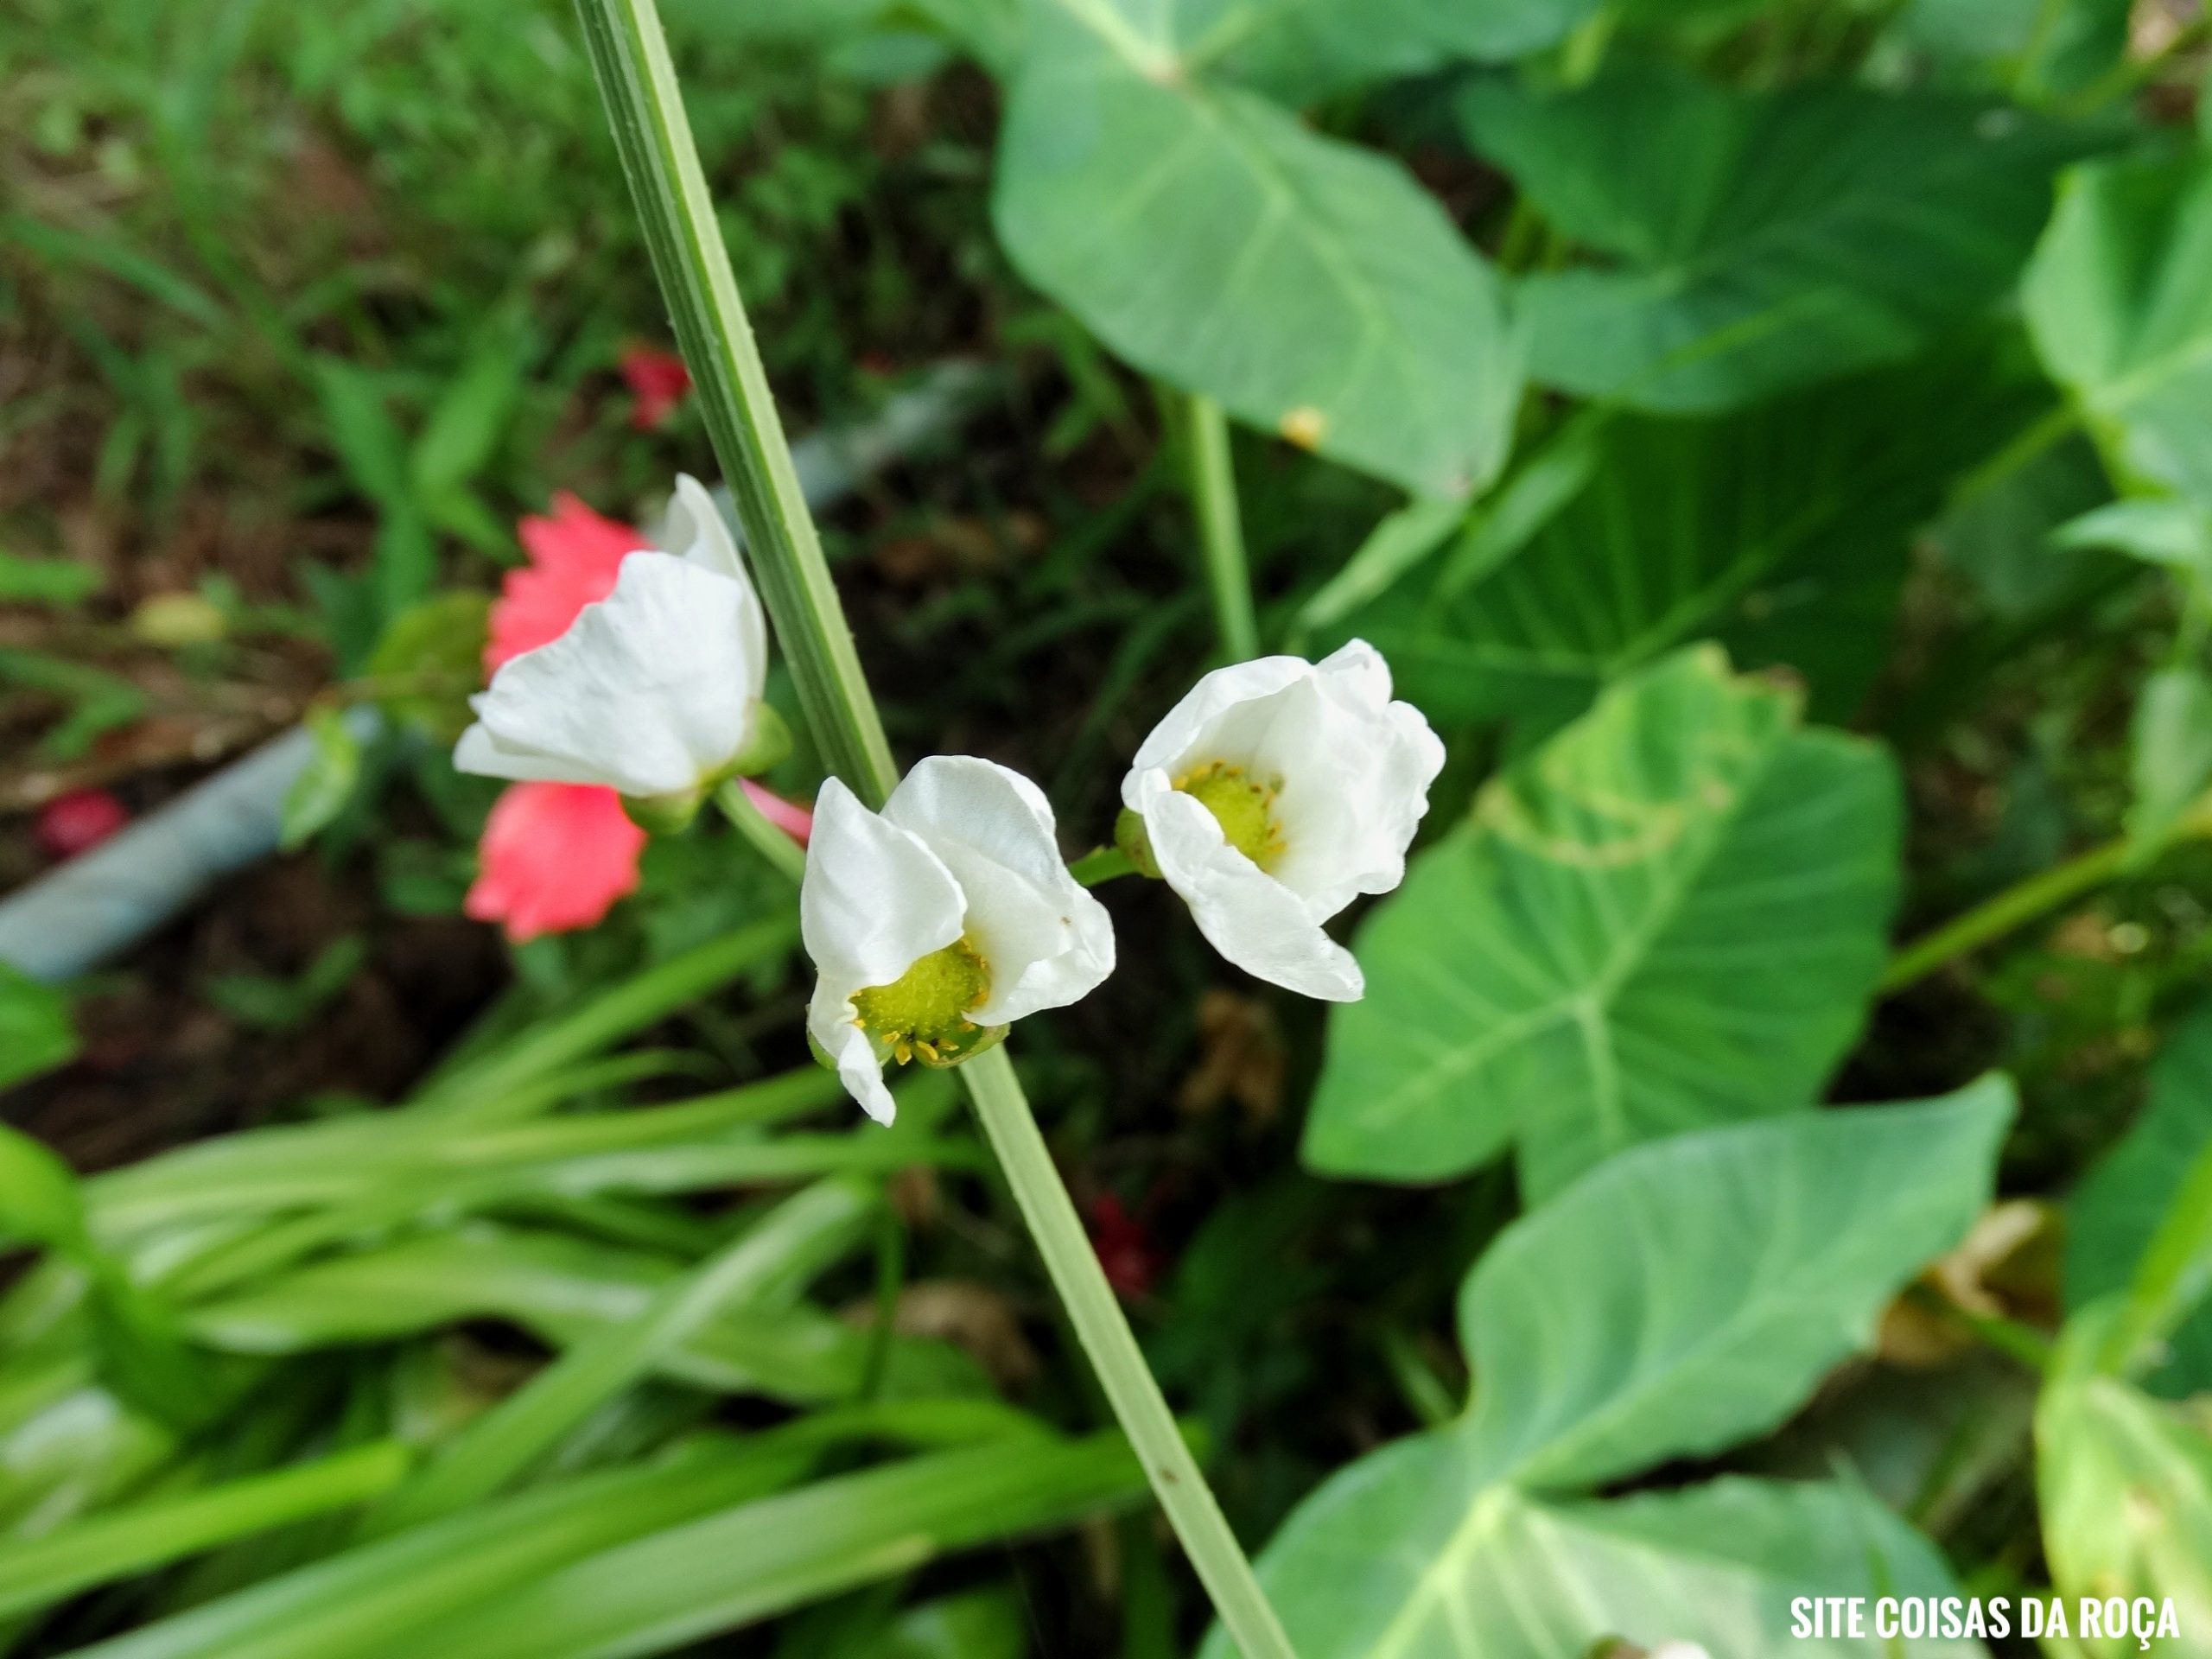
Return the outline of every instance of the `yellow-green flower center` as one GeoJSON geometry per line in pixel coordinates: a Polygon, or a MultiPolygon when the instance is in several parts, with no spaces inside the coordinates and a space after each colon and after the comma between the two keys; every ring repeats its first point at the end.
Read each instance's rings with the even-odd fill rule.
{"type": "Polygon", "coordinates": [[[964,938],[919,958],[895,982],[855,992],[852,1000],[861,1026],[889,1047],[902,1065],[918,1055],[928,1063],[948,1063],[983,1045],[986,1035],[969,1015],[988,998],[991,979],[987,963],[964,938]]]}
{"type": "Polygon", "coordinates": [[[1205,804],[1219,823],[1228,843],[1264,869],[1285,849],[1274,810],[1279,786],[1256,780],[1239,766],[1217,761],[1196,769],[1175,780],[1174,787],[1205,804]]]}

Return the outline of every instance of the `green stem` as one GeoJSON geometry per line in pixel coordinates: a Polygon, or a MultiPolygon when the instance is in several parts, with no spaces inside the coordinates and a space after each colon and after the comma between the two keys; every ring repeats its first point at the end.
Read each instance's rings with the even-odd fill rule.
{"type": "Polygon", "coordinates": [[[579,0],[579,10],[595,73],[652,260],[717,457],[730,486],[759,586],[792,671],[804,713],[830,768],[877,806],[897,780],[895,768],[801,489],[755,340],[738,290],[653,0],[579,0]]]}
{"type": "MultiPolygon", "coordinates": [[[[2127,871],[2144,849],[2134,840],[2125,836],[2108,841],[2063,863],[2021,880],[1916,940],[1893,957],[1878,988],[1882,994],[1893,994],[1919,982],[1945,965],[2018,928],[2054,912],[2127,871]]],[[[2201,802],[2173,828],[2171,841],[2212,836],[2212,802],[2201,802]]]]}
{"type": "Polygon", "coordinates": [[[743,787],[741,779],[728,779],[715,790],[715,800],[725,817],[772,866],[797,883],[804,880],[806,864],[805,850],[786,832],[766,817],[743,787]]]}
{"type": "Polygon", "coordinates": [[[1230,1635],[1247,1659],[1294,1659],[1293,1650],[1165,1402],[1104,1274],[1002,1047],[979,1055],[959,1068],[982,1125],[1084,1348],[1166,1511],[1230,1635]]]}
{"type": "Polygon", "coordinates": [[[1952,490],[1947,506],[1954,511],[1983,495],[2080,429],[2084,416],[2080,407],[2069,401],[2054,406],[2022,430],[1994,454],[1962,477],[1952,490]]]}
{"type": "Polygon", "coordinates": [[[1129,858],[1117,847],[1102,847],[1071,862],[1069,868],[1071,875],[1082,886],[1090,887],[1138,873],[1129,858]]]}
{"type": "Polygon", "coordinates": [[[2020,881],[1919,938],[1895,957],[1878,987],[1885,994],[1897,992],[1917,982],[1957,958],[2059,908],[2115,877],[2124,867],[2133,844],[2120,837],[2020,881]]]}
{"type": "Polygon", "coordinates": [[[1195,392],[1187,398],[1189,484],[1222,648],[1230,661],[1245,661],[1258,654],[1258,633],[1240,518],[1227,419],[1219,403],[1195,392]]]}
{"type": "MultiPolygon", "coordinates": [[[[654,260],[719,460],[731,481],[753,563],[814,736],[831,769],[869,804],[880,806],[897,779],[891,755],[797,480],[709,200],[653,0],[578,0],[591,59],[654,260]]],[[[958,1069],[1057,1289],[1166,1512],[1232,1638],[1248,1659],[1291,1659],[1292,1650],[1157,1388],[1053,1166],[1003,1047],[983,1054],[958,1069]]]]}

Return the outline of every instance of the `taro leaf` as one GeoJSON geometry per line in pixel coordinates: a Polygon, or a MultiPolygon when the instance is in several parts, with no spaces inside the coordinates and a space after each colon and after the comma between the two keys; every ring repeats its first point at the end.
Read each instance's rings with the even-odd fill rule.
{"type": "Polygon", "coordinates": [[[2013,1110],[2011,1084],[1993,1077],[1935,1102],[1797,1114],[1649,1145],[1605,1165],[1505,1231],[1471,1274],[1461,1297],[1461,1328],[1479,1379],[1465,1428],[1490,1465],[1533,1489],[1580,1490],[1618,1478],[1667,1457],[1711,1453],[1780,1422],[1850,1347],[1871,1338],[1877,1314],[1899,1284],[1961,1237],[1988,1200],[1996,1152],[2013,1110]]]}
{"type": "Polygon", "coordinates": [[[2063,549],[2108,549],[2165,569],[2212,593],[2212,512],[2190,500],[2168,497],[2137,497],[2110,503],[2083,512],[2058,527],[2053,539],[2063,549]]]}
{"type": "MultiPolygon", "coordinates": [[[[1913,528],[1936,512],[1950,480],[2031,412],[2024,380],[1993,372],[1979,353],[1963,353],[1751,412],[1696,422],[1622,416],[1565,443],[1590,449],[1558,508],[1501,550],[1481,547],[1493,524],[1479,515],[1471,536],[1445,557],[1443,579],[1427,594],[1415,580],[1351,616],[1340,632],[1367,637],[1391,660],[1402,694],[1440,722],[1512,716],[1525,725],[1572,718],[1602,686],[1695,638],[1718,637],[1746,667],[1786,664],[1807,678],[1815,714],[1840,717],[1859,703],[1882,662],[1913,528]],[[1930,425],[1929,408],[1944,408],[1947,419],[1930,425]]],[[[1546,464],[1534,457],[1493,499],[1503,502],[1546,464]]]]}
{"type": "Polygon", "coordinates": [[[1936,94],[1891,95],[1845,84],[1794,87],[1785,94],[1732,94],[1669,73],[1624,70],[1578,92],[1547,99],[1498,83],[1471,88],[1460,108],[1475,148],[1505,168],[1558,229],[1615,263],[1529,276],[1517,293],[1537,381],[1656,410],[1713,411],[1912,354],[1946,327],[1988,307],[2014,279],[2049,212],[2054,171],[2086,148],[2080,136],[2014,111],[1936,94]]]}
{"type": "Polygon", "coordinates": [[[1356,944],[1367,976],[1367,997],[1337,1011],[1303,1152],[1309,1166],[1335,1175],[1430,1180],[1459,1174],[1516,1141],[1524,1192],[1535,1203],[1606,1155],[1661,1135],[1808,1106],[1856,1033],[1881,965],[1896,887],[1900,810],[1895,768],[1879,748],[1834,732],[1797,729],[1795,696],[1765,681],[1732,677],[1719,650],[1684,651],[1608,692],[1592,712],[1483,791],[1471,821],[1417,859],[1402,891],[1379,906],[1356,944]]]}
{"type": "MultiPolygon", "coordinates": [[[[1185,67],[1221,74],[1293,103],[1306,102],[1374,80],[1427,73],[1457,60],[1504,60],[1551,46],[1600,10],[1599,0],[1171,0],[1172,31],[1185,67]]],[[[1141,14],[1152,8],[1122,2],[1116,10],[1141,14]]]]}
{"type": "MultiPolygon", "coordinates": [[[[1808,1114],[1679,1137],[1624,1154],[1506,1230],[1471,1274],[1461,1298],[1477,1402],[1457,1423],[1383,1449],[1335,1476],[1300,1508],[1262,1556],[1260,1573],[1303,1659],[1511,1659],[1583,1653],[1607,1636],[1652,1649],[1670,1639],[1700,1641],[1716,1659],[1763,1659],[1782,1650],[1875,1655],[1879,1646],[1788,1643],[1789,1601],[1796,1594],[1942,1593],[1944,1575],[1933,1552],[1871,1502],[1840,1488],[1729,1481],[1611,1504],[1568,1501],[1565,1495],[1672,1457],[1710,1452],[1775,1426],[1871,1332],[1882,1305],[1925,1262],[1956,1242],[1986,1201],[2012,1102],[2010,1085],[1993,1078],[1933,1103],[1808,1114]]],[[[1933,1643],[1910,1653],[1970,1652],[1933,1643]]],[[[1218,1634],[1205,1659],[1228,1655],[1218,1634]]]]}
{"type": "MultiPolygon", "coordinates": [[[[2058,1592],[2070,1597],[2173,1599],[2178,1630],[2144,1645],[2182,1659],[2212,1656],[2212,1442],[2202,1422],[2113,1377],[2097,1375],[2089,1361],[2101,1335],[2102,1308],[2071,1324],[2056,1368],[2039,1402],[2036,1422],[2037,1483],[2045,1552],[2058,1592]]],[[[2133,1636],[2083,1641],[2081,1651],[2099,1659],[2141,1651],[2133,1636]]]]}
{"type": "Polygon", "coordinates": [[[2085,167],[2070,173],[2025,280],[2024,299],[2034,341],[2053,376],[2069,388],[2126,467],[2212,509],[2212,164],[2193,159],[2119,162],[2085,167]]]}
{"type": "Polygon", "coordinates": [[[1136,367],[1216,398],[1243,420],[1290,435],[1327,456],[1427,494],[1460,494],[1488,479],[1503,459],[1521,378],[1496,278],[1436,204],[1395,161],[1318,136],[1257,94],[1189,72],[1172,16],[1145,20],[1111,0],[1034,0],[1027,50],[1011,87],[992,211],[999,234],[1020,270],[1136,367]]]}
{"type": "MultiPolygon", "coordinates": [[[[1611,1503],[1544,1501],[1507,1485],[1471,1488],[1467,1464],[1443,1434],[1399,1443],[1351,1466],[1306,1501],[1262,1557],[1259,1570],[1301,1659],[1553,1659],[1601,1653],[1608,1637],[1653,1654],[1678,1641],[1697,1642],[1713,1659],[1769,1659],[1782,1652],[1824,1659],[1961,1659],[1981,1651],[1976,1644],[1792,1639],[1790,1600],[1802,1596],[1955,1594],[1938,1552],[1878,1503],[1844,1486],[1734,1479],[1611,1503]]],[[[1217,1631],[1200,1659],[1234,1659],[1234,1649],[1217,1631]]]]}
{"type": "Polygon", "coordinates": [[[1997,616],[2010,620],[2029,617],[2082,581],[2094,558],[2088,548],[2113,544],[2097,537],[2108,532],[2101,521],[2122,504],[2111,504],[2111,486],[2092,444],[2077,435],[1971,490],[1961,490],[1932,531],[1946,564],[1971,579],[1982,599],[1997,616]]]}
{"type": "MultiPolygon", "coordinates": [[[[2069,1205],[2064,1281],[2069,1308],[2079,1313],[2091,1303],[2129,1287],[2149,1246],[2181,1193],[2194,1166],[2212,1152],[2212,1009],[2202,1009],[2180,1025],[2151,1067],[2148,1101],[2133,1128],[2091,1170],[2069,1205]]],[[[2169,1342],[2173,1358],[2151,1382],[2160,1393],[2185,1394],[2212,1386],[2212,1306],[2204,1306],[2183,1321],[2169,1342]]]]}
{"type": "Polygon", "coordinates": [[[1894,26],[1897,40],[1940,60],[1964,60],[1988,66],[1999,79],[2025,92],[2075,91],[2113,65],[2126,47],[2132,0],[1911,0],[1894,26]]]}
{"type": "Polygon", "coordinates": [[[2146,861],[2165,843],[2212,783],[2212,681],[2193,664],[2158,671],[2146,679],[2140,690],[2132,730],[2131,769],[2135,795],[2126,818],[2137,859],[2146,861]]]}

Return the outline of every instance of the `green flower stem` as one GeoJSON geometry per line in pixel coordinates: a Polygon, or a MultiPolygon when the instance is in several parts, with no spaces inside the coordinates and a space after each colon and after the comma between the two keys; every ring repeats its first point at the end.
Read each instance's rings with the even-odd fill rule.
{"type": "Polygon", "coordinates": [[[1221,645],[1229,661],[1245,661],[1258,654],[1258,633],[1242,530],[1227,420],[1220,404],[1199,393],[1187,397],[1187,435],[1190,494],[1196,517],[1221,645]]]}
{"type": "Polygon", "coordinates": [[[880,805],[896,780],[896,771],[799,484],[707,186],[653,0],[578,0],[592,63],[658,278],[716,454],[730,486],[758,583],[793,673],[805,718],[831,769],[873,805],[880,805]]]}
{"type": "Polygon", "coordinates": [[[1231,1638],[1246,1659],[1294,1659],[1294,1653],[1160,1393],[1104,1274],[1001,1045],[957,1068],[1071,1321],[1166,1515],[1231,1638]]]}
{"type": "Polygon", "coordinates": [[[1090,887],[1138,873],[1135,865],[1120,848],[1109,846],[1097,849],[1071,863],[1070,874],[1081,886],[1090,887]]]}
{"type": "Polygon", "coordinates": [[[725,817],[770,864],[797,883],[803,880],[805,870],[805,851],[789,834],[766,817],[744,789],[740,779],[726,779],[715,791],[715,801],[725,817]]]}
{"type": "MultiPolygon", "coordinates": [[[[2018,929],[2056,912],[2130,869],[2141,848],[2124,836],[2100,845],[2066,861],[2021,880],[1919,938],[1895,956],[1877,988],[1885,995],[1916,984],[1944,966],[2018,929]]],[[[2202,804],[2174,830],[2172,840],[2212,836],[2212,806],[2202,804]]]]}
{"type": "MultiPolygon", "coordinates": [[[[589,52],[663,289],[721,462],[732,485],[752,561],[813,734],[831,769],[869,804],[880,806],[897,779],[890,753],[795,474],[707,191],[653,0],[578,0],[589,52]]],[[[1046,1149],[1003,1048],[982,1054],[958,1068],[1063,1303],[1192,1562],[1245,1659],[1292,1659],[1292,1650],[1152,1377],[1046,1149]]],[[[1224,429],[1215,482],[1228,486],[1224,429]]]]}

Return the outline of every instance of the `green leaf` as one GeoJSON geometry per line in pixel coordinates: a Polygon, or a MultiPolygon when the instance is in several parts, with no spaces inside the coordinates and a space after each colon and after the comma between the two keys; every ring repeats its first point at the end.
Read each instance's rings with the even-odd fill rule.
{"type": "Polygon", "coordinates": [[[15,683],[54,697],[65,706],[65,714],[41,737],[39,748],[47,757],[63,761],[82,758],[102,734],[137,721],[145,710],[146,696],[135,682],[104,669],[37,651],[0,646],[0,686],[15,683]]]}
{"type": "Polygon", "coordinates": [[[304,722],[314,741],[310,759],[286,794],[283,810],[281,846],[288,851],[298,849],[338,818],[360,780],[363,758],[360,746],[342,710],[329,705],[318,705],[310,710],[304,722]]]}
{"type": "Polygon", "coordinates": [[[0,603],[47,605],[73,609],[99,589],[102,578],[98,571],[86,565],[65,559],[29,557],[0,550],[0,603]]]}
{"type": "Polygon", "coordinates": [[[1530,333],[1532,376],[1545,385],[1655,410],[1714,411],[1912,354],[1948,327],[1987,308],[2012,283],[2048,214],[2053,172],[2086,147],[2080,137],[2011,109],[1930,93],[1894,95],[1842,84],[1793,86],[1785,93],[1733,94],[1672,73],[1621,70],[1580,91],[1545,98],[1497,82],[1470,89],[1460,107],[1474,147],[1505,168],[1559,231],[1614,263],[1534,276],[1519,285],[1516,306],[1530,333]]]}
{"type": "Polygon", "coordinates": [[[2073,392],[2110,448],[2128,470],[2189,496],[2201,508],[2212,509],[2212,287],[2202,276],[2212,258],[2212,164],[2193,156],[2171,160],[2116,162],[2078,168],[2064,180],[2056,210],[2026,276],[2023,298],[2034,340],[2052,375],[2073,392]]]}
{"type": "MultiPolygon", "coordinates": [[[[1668,1459],[1709,1453],[1778,1424],[1872,1329],[1882,1306],[1927,1262],[1956,1242],[1987,1200],[2012,1097],[1994,1078],[1934,1103],[1808,1114],[1679,1137],[1623,1154],[1503,1233],[1471,1272],[1460,1299],[1476,1401],[1458,1422],[1384,1448],[1338,1473],[1301,1505],[1261,1558],[1260,1573],[1302,1659],[1555,1659],[1615,1636],[1647,1648],[1686,1639],[1729,1655],[1790,1651],[1789,1602],[1795,1595],[1941,1593],[1947,1585],[1936,1554],[1877,1507],[1847,1490],[1730,1481],[1606,1504],[1561,1500],[1668,1459]]],[[[1808,1651],[1874,1656],[1882,1647],[1838,1643],[1808,1651]]],[[[1230,1659],[1217,1634],[1205,1659],[1230,1659]]],[[[1935,1643],[1907,1652],[1971,1652],[1935,1643]]]]}
{"type": "MultiPolygon", "coordinates": [[[[779,1488],[801,1475],[817,1453],[810,1439],[785,1428],[705,1446],[658,1462],[582,1478],[497,1502],[343,1553],[80,1650],[80,1659],[377,1659],[410,1649],[410,1636],[442,1624],[512,1585],[531,1585],[566,1562],[779,1488]]],[[[412,1651],[460,1651],[416,1639],[412,1651]]]]}
{"type": "Polygon", "coordinates": [[[245,1025],[264,1031],[283,1032],[298,1028],[340,995],[368,959],[368,944],[358,934],[347,933],[331,940],[302,971],[286,977],[240,972],[211,976],[205,988],[208,1001],[245,1025]]]}
{"type": "Polygon", "coordinates": [[[413,495],[426,499],[447,494],[475,479],[488,463],[506,429],[521,392],[526,350],[512,326],[487,325],[474,350],[435,402],[407,458],[413,495]]]}
{"type": "Polygon", "coordinates": [[[1027,49],[1010,90],[992,210],[998,232],[1019,269],[1138,368],[1217,399],[1242,419],[1423,494],[1461,495],[1492,475],[1506,451],[1521,374],[1495,278],[1436,203],[1395,161],[1318,136],[1257,94],[1188,72],[1166,22],[1148,29],[1125,0],[1034,0],[1027,49]]]}
{"type": "Polygon", "coordinates": [[[885,1634],[879,1659],[1021,1659],[1028,1652],[1029,1624],[1020,1587],[989,1587],[939,1598],[905,1611],[885,1634]]]}
{"type": "Polygon", "coordinates": [[[2126,48],[2131,0],[1912,0],[1895,26],[1899,41],[1934,56],[1986,66],[2001,73],[1997,78],[2028,93],[2076,91],[2114,63],[2126,48]]]}
{"type": "MultiPolygon", "coordinates": [[[[315,1264],[194,1311],[192,1327],[199,1340],[238,1352],[286,1353],[404,1337],[473,1319],[505,1319],[556,1345],[569,1346],[645,1317],[655,1294],[680,1271],[667,1257],[591,1243],[556,1234],[472,1225],[315,1264]]],[[[728,1309],[657,1359],[657,1372],[702,1388],[804,1403],[853,1398],[866,1384],[875,1345],[872,1334],[810,1306],[728,1309]]],[[[884,1387],[893,1396],[962,1392],[982,1386],[971,1361],[944,1344],[902,1338],[893,1344],[884,1387]]]]}
{"type": "Polygon", "coordinates": [[[2084,512],[2059,527],[2054,540],[2064,547],[2110,549],[2172,570],[2212,592],[2212,513],[2190,501],[2171,498],[2131,498],[2084,512]]]}
{"type": "Polygon", "coordinates": [[[387,626],[367,664],[368,675],[379,683],[378,703],[386,712],[442,743],[454,742],[471,721],[468,697],[480,685],[491,601],[486,594],[461,590],[435,594],[402,611],[387,626]]]}
{"type": "Polygon", "coordinates": [[[2164,844],[2212,783],[2212,680],[2194,665],[2164,668],[2148,677],[2141,688],[2131,732],[2131,769],[2134,796],[2127,817],[2127,830],[2139,859],[2147,860],[2164,844]]]}
{"type": "Polygon", "coordinates": [[[101,1514],[49,1535],[0,1542],[0,1618],[11,1618],[62,1600],[88,1587],[160,1567],[248,1535],[363,1503],[391,1487],[407,1471],[409,1448],[389,1440],[340,1452],[326,1459],[150,1499],[101,1514]]]}
{"type": "MultiPolygon", "coordinates": [[[[1554,45],[1600,10],[1600,0],[1363,0],[1356,5],[1312,0],[1181,0],[1163,9],[1173,37],[1161,44],[1179,57],[1184,71],[1223,75],[1293,104],[1308,103],[1367,83],[1427,73],[1459,60],[1505,61],[1554,45]]],[[[1129,27],[1142,29],[1152,8],[1130,5],[1127,0],[1102,0],[1121,13],[1129,27]]],[[[1091,0],[1084,10],[1098,10],[1100,0],[1091,0]]]]}
{"type": "Polygon", "coordinates": [[[1611,690],[1589,714],[1481,793],[1471,820],[1416,860],[1402,890],[1379,906],[1357,938],[1367,996],[1337,1011],[1302,1155],[1318,1172],[1394,1179],[1437,1179],[1463,1173],[1516,1142],[1524,1193],[1535,1203],[1601,1159],[1643,1140],[1725,1121],[1807,1107],[1855,1034],[1882,964],[1897,888],[1900,806],[1895,769],[1881,749],[1834,732],[1797,729],[1795,696],[1770,683],[1732,677],[1719,651],[1686,651],[1611,690]]]}
{"type": "Polygon", "coordinates": [[[7,1089],[66,1065],[76,1057],[79,1046],[68,1001],[60,991],[35,980],[5,962],[0,962],[0,1090],[7,1089]]]}
{"type": "Polygon", "coordinates": [[[1070,1441],[1036,1437],[918,1457],[740,1506],[584,1560],[526,1586],[483,1602],[440,1632],[448,1650],[483,1659],[620,1659],[668,1651],[893,1573],[912,1571],[949,1552],[1062,1527],[1141,1497],[1145,1490],[1142,1471],[1118,1433],[1070,1441]]]}
{"type": "Polygon", "coordinates": [[[879,1193],[869,1183],[830,1179],[786,1199],[719,1250],[654,1290],[634,1316],[587,1335],[519,1389],[464,1427],[428,1470],[396,1499],[385,1525],[407,1524],[476,1502],[506,1485],[616,1395],[644,1378],[727,1306],[760,1299],[766,1290],[824,1249],[853,1243],[878,1209],[879,1193]]]}
{"type": "Polygon", "coordinates": [[[1913,528],[1935,514],[1953,478],[2011,426],[2025,403],[2020,384],[1970,352],[1741,414],[1696,422],[1624,416],[1566,427],[1481,505],[1433,585],[1415,580],[1346,620],[1338,632],[1364,636],[1389,658],[1402,694],[1440,723],[1511,717],[1534,733],[1580,712],[1601,687],[1699,637],[1718,637],[1745,667],[1788,664],[1808,680],[1815,712],[1839,718],[1856,707],[1883,663],[1913,528]],[[1932,429],[1924,414],[1933,405],[1950,413],[1932,429]]]}
{"type": "Polygon", "coordinates": [[[0,1242],[32,1244],[79,1254],[90,1249],[83,1203],[76,1175],[60,1158],[41,1141],[0,1123],[0,1242]]]}
{"type": "Polygon", "coordinates": [[[2127,1286],[2145,1249],[2170,1208],[2191,1164],[2212,1142],[2212,1006],[2198,1009],[2175,1029],[2151,1067],[2147,1103],[2129,1131],[2092,1167],[2069,1204],[2064,1281],[2068,1307],[2075,1313],[2127,1286]]]}
{"type": "MultiPolygon", "coordinates": [[[[2045,1554],[2056,1589],[2069,1597],[2174,1599],[2179,1630],[2148,1643],[2155,1651],[2201,1659],[2212,1653],[2212,1630],[2203,1617],[2212,1607],[2212,1444],[2200,1421],[2091,1368],[2088,1356],[2101,1343],[2100,1321],[2093,1315],[2069,1326],[2056,1372],[2038,1402],[2036,1421],[2037,1491],[2045,1554]]],[[[2117,1639],[2084,1639],[2080,1650],[2097,1659],[2142,1651],[2133,1635],[2117,1639]]]]}
{"type": "Polygon", "coordinates": [[[2010,620],[2031,617],[2085,580],[2090,570],[2088,548],[2111,544],[2093,535],[2085,539],[2078,532],[2112,512],[2110,483],[2091,443],[2077,435],[2000,474],[1994,464],[1980,487],[1959,490],[1933,532],[1946,564],[1968,576],[1994,614],[2010,620]]]}
{"type": "Polygon", "coordinates": [[[1648,1144],[1605,1164],[1509,1229],[1480,1260],[1461,1294],[1462,1336],[1479,1381],[1465,1428],[1484,1464],[1531,1488],[1581,1491],[1623,1477],[1668,1458],[1710,1454],[1781,1422],[1840,1358],[1871,1341],[1878,1313],[1902,1284],[1961,1238],[1989,1201],[1997,1153],[2014,1107],[2010,1083],[1993,1077],[1932,1103],[1809,1112],[1648,1144]],[[1636,1310],[1629,1341],[1622,1309],[1636,1310]]]}

